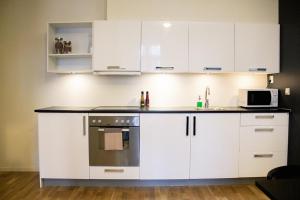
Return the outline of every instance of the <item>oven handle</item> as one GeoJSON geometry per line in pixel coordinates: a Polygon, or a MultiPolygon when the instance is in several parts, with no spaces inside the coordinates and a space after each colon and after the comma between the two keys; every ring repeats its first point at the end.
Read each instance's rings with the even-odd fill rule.
{"type": "MultiPolygon", "coordinates": [[[[127,128],[124,128],[120,130],[123,132],[128,132],[131,130],[127,128]]],[[[106,130],[103,128],[98,128],[97,131],[99,132],[103,132],[106,130]]]]}

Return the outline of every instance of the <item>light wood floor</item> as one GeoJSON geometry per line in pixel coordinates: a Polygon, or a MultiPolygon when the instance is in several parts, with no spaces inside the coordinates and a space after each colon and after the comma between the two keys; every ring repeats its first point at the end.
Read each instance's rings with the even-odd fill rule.
{"type": "Polygon", "coordinates": [[[95,199],[108,200],[122,199],[135,200],[147,199],[164,200],[192,200],[196,199],[203,200],[233,200],[237,199],[246,200],[267,200],[268,198],[258,189],[253,185],[234,185],[212,186],[199,186],[177,187],[100,187],[48,187],[40,189],[39,184],[38,173],[32,172],[0,172],[0,200],[8,200],[12,199],[19,200],[36,200],[45,199],[49,200],[70,199],[91,200],[95,199]]]}

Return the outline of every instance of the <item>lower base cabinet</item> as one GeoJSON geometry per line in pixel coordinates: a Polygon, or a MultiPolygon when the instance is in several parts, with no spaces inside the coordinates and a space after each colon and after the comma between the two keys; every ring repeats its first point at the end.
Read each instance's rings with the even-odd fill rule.
{"type": "Polygon", "coordinates": [[[188,125],[189,123],[189,115],[183,114],[141,114],[140,117],[140,179],[189,179],[190,146],[190,134],[188,125]]]}
{"type": "Polygon", "coordinates": [[[233,113],[215,114],[205,113],[203,114],[197,114],[192,116],[195,121],[195,128],[191,137],[191,145],[190,178],[193,179],[226,178],[234,178],[238,177],[239,144],[239,130],[240,114],[233,113]]]}
{"type": "Polygon", "coordinates": [[[289,113],[284,113],[158,113],[140,113],[140,167],[117,167],[109,166],[105,167],[89,166],[88,134],[88,114],[82,113],[39,113],[38,120],[40,175],[40,179],[140,179],[144,180],[175,179],[205,179],[251,177],[265,177],[270,169],[287,164],[288,135],[289,113]]]}
{"type": "Polygon", "coordinates": [[[39,113],[38,118],[39,159],[40,174],[40,178],[69,179],[89,179],[89,167],[88,144],[87,114],[77,113],[39,113]]]}
{"type": "Polygon", "coordinates": [[[141,114],[141,170],[140,175],[141,179],[188,179],[217,178],[233,178],[238,177],[239,124],[240,118],[240,114],[199,114],[195,115],[185,114],[141,114]]]}

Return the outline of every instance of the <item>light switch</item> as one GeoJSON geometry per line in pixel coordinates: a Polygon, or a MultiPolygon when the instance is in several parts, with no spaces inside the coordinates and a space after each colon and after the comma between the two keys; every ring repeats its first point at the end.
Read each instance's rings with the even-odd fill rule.
{"type": "Polygon", "coordinates": [[[290,94],[290,88],[285,88],[285,95],[289,96],[290,94]]]}

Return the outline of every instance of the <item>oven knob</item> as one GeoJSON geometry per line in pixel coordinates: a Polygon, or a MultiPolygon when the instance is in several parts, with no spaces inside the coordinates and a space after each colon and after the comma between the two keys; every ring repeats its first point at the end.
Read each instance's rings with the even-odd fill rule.
{"type": "Polygon", "coordinates": [[[126,120],[126,123],[129,124],[130,122],[130,120],[126,120]]]}
{"type": "Polygon", "coordinates": [[[118,123],[120,121],[116,120],[115,119],[115,123],[118,123]]]}
{"type": "Polygon", "coordinates": [[[121,123],[124,123],[124,120],[121,120],[121,123]]]}
{"type": "Polygon", "coordinates": [[[99,120],[98,119],[98,123],[101,123],[103,121],[99,120]]]}
{"type": "Polygon", "coordinates": [[[96,122],[95,118],[93,121],[92,119],[92,123],[96,123],[96,122]]]}

